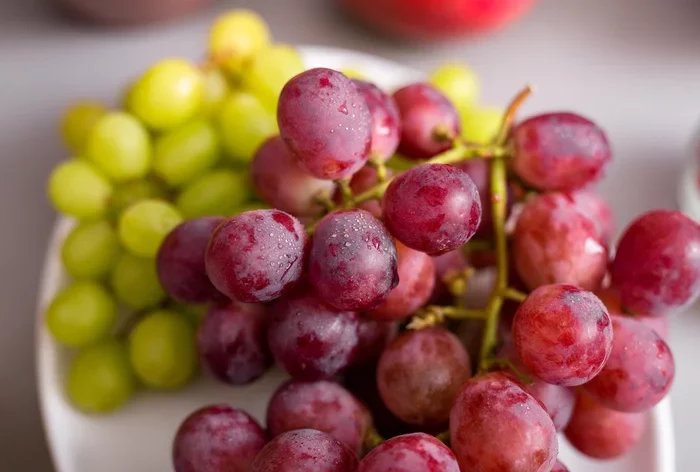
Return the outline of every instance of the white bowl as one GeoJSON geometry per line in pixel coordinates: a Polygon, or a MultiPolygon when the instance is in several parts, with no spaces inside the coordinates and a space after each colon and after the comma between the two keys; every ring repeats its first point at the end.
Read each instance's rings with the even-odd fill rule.
{"type": "MultiPolygon", "coordinates": [[[[47,438],[57,472],[150,472],[171,470],[171,440],[181,420],[192,411],[204,405],[216,402],[227,402],[248,411],[263,422],[268,398],[274,389],[285,376],[278,371],[273,371],[254,384],[240,388],[229,387],[204,378],[181,391],[170,393],[141,392],[119,412],[105,416],[88,416],[74,409],[65,396],[63,379],[70,353],[55,344],[46,330],[43,317],[46,306],[68,279],[60,263],[60,247],[72,224],[69,219],[58,219],[47,251],[38,303],[36,338],[38,384],[40,401],[47,438]]],[[[593,461],[577,453],[562,438],[560,442],[560,458],[574,472],[675,472],[674,444],[670,404],[666,399],[650,413],[650,429],[641,443],[626,457],[612,461],[593,461]]],[[[422,78],[420,73],[400,65],[371,56],[345,50],[314,47],[302,47],[304,58],[308,67],[355,68],[361,70],[383,87],[392,88],[422,78]]]]}

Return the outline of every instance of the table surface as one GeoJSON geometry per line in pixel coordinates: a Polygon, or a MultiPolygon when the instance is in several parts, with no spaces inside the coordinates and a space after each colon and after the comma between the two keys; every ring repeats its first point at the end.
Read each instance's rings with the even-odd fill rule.
{"type": "MultiPolygon", "coordinates": [[[[677,183],[687,151],[687,144],[697,122],[700,99],[700,3],[696,0],[542,0],[529,16],[508,30],[492,36],[432,45],[418,45],[387,41],[346,22],[328,0],[257,0],[221,2],[184,21],[127,30],[97,29],[69,22],[51,12],[49,0],[6,0],[0,3],[0,140],[0,298],[0,378],[4,383],[0,391],[0,456],[5,470],[51,471],[36,404],[33,341],[35,295],[45,247],[55,215],[45,201],[45,181],[53,165],[66,156],[56,134],[56,117],[69,100],[80,96],[113,100],[121,85],[153,61],[165,55],[201,56],[206,25],[218,12],[232,6],[254,7],[268,19],[277,40],[299,44],[324,44],[369,52],[426,70],[445,60],[465,60],[482,75],[484,103],[503,105],[526,81],[537,86],[537,93],[525,107],[525,112],[569,108],[591,117],[607,129],[617,156],[600,188],[610,198],[621,228],[641,211],[656,207],[674,207],[677,183]]],[[[700,315],[697,309],[673,320],[672,341],[678,366],[673,395],[679,471],[695,470],[700,464],[700,450],[696,443],[700,385],[695,356],[699,356],[700,315]]]]}

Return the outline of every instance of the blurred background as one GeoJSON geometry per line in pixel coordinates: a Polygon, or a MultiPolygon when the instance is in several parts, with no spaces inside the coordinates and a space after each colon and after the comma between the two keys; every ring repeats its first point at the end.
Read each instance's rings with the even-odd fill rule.
{"type": "MultiPolygon", "coordinates": [[[[482,80],[483,103],[502,106],[525,82],[535,84],[537,92],[525,107],[526,113],[542,110],[572,109],[594,119],[608,131],[617,157],[600,189],[610,198],[620,229],[634,216],[651,207],[675,207],[676,184],[687,154],[687,145],[697,122],[700,99],[700,2],[693,0],[575,0],[503,1],[504,6],[491,11],[471,10],[461,16],[449,10],[454,1],[381,1],[345,0],[343,9],[336,0],[3,0],[0,4],[0,228],[0,298],[2,302],[0,338],[0,418],[0,462],[2,470],[52,471],[44,440],[36,402],[33,341],[35,296],[47,239],[55,217],[45,198],[45,181],[51,169],[64,155],[55,124],[63,108],[74,98],[89,97],[112,101],[122,85],[156,60],[167,55],[201,57],[206,30],[212,19],[227,8],[244,7],[258,11],[267,21],[276,40],[293,44],[318,44],[369,52],[426,71],[447,60],[464,61],[477,71],[482,80]],[[68,9],[81,15],[82,19],[65,14],[68,9]]],[[[678,371],[672,397],[675,420],[679,470],[694,470],[700,459],[695,440],[700,384],[693,363],[693,346],[700,331],[700,321],[687,316],[674,321],[672,336],[678,371]]]]}

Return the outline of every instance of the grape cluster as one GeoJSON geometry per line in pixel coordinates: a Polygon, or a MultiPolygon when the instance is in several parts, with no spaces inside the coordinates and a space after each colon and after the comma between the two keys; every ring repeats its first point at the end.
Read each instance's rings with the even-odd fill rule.
{"type": "Polygon", "coordinates": [[[173,468],[178,472],[359,472],[544,472],[568,470],[558,460],[559,431],[582,453],[600,459],[623,455],[640,440],[646,428],[646,413],[670,391],[675,371],[673,356],[665,340],[667,317],[692,303],[700,293],[700,226],[676,211],[652,211],[631,222],[614,249],[611,209],[594,188],[612,156],[604,131],[589,119],[573,113],[546,113],[515,123],[515,113],[530,91],[525,88],[503,113],[475,106],[476,84],[472,71],[451,64],[434,72],[429,82],[409,84],[389,94],[369,81],[323,67],[303,71],[292,48],[269,44],[268,28],[251,12],[235,11],[217,19],[209,35],[209,62],[202,68],[171,58],[151,68],[126,92],[126,112],[109,112],[89,101],[70,111],[64,132],[77,157],[56,169],[48,188],[56,208],[81,220],[66,240],[62,253],[66,269],[75,280],[47,309],[47,326],[58,341],[80,349],[69,374],[69,394],[85,411],[108,411],[125,402],[138,382],[154,388],[175,388],[189,381],[199,362],[211,376],[232,386],[253,382],[275,363],[291,377],[275,391],[269,403],[264,427],[246,412],[225,404],[205,406],[184,419],[173,440],[173,468]],[[138,312],[129,320],[126,346],[113,336],[117,315],[116,299],[138,312]],[[482,304],[468,289],[478,268],[495,273],[482,304]],[[240,170],[241,163],[250,163],[250,175],[240,170]]]}

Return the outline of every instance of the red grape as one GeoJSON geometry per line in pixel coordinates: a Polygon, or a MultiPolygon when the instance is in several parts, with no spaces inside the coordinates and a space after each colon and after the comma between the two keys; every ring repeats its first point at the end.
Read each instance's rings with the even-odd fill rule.
{"type": "Polygon", "coordinates": [[[386,347],[396,336],[398,332],[398,325],[396,322],[378,321],[364,317],[360,317],[358,328],[358,345],[352,361],[352,365],[365,365],[376,361],[380,356],[386,347]]]}
{"type": "Polygon", "coordinates": [[[309,279],[321,299],[338,310],[367,310],[375,307],[385,300],[389,293],[398,283],[397,254],[393,239],[382,223],[365,210],[351,209],[336,211],[324,217],[317,225],[311,243],[309,258],[309,279]]]}
{"type": "Polygon", "coordinates": [[[352,81],[339,72],[324,68],[315,68],[303,72],[290,80],[284,87],[279,98],[277,116],[280,133],[288,147],[298,156],[308,170],[316,177],[323,179],[338,179],[352,175],[364,165],[369,156],[372,133],[372,116],[363,96],[352,81]]]}
{"type": "Polygon", "coordinates": [[[460,272],[468,267],[467,259],[460,249],[456,249],[437,256],[432,256],[435,272],[435,282],[433,292],[430,299],[431,303],[438,303],[445,302],[448,304],[452,302],[452,296],[445,282],[445,278],[460,272]]]}
{"type": "Polygon", "coordinates": [[[254,459],[267,441],[265,431],[253,418],[242,410],[234,409],[227,405],[212,405],[196,411],[186,418],[177,431],[173,444],[172,457],[175,472],[249,472],[254,459]]]}
{"type": "Polygon", "coordinates": [[[557,460],[557,461],[551,471],[552,472],[569,472],[569,470],[564,464],[557,460]]]}
{"type": "Polygon", "coordinates": [[[310,428],[325,432],[346,444],[358,454],[362,452],[363,442],[372,422],[370,414],[364,405],[342,386],[334,382],[327,381],[305,382],[291,380],[280,386],[269,402],[267,412],[267,428],[272,437],[288,431],[305,428],[310,428]]]}
{"type": "Polygon", "coordinates": [[[632,318],[623,316],[612,316],[613,334],[612,350],[609,359],[600,373],[584,386],[585,390],[604,406],[623,412],[639,412],[647,410],[657,404],[668,392],[672,384],[675,373],[675,363],[670,349],[657,332],[648,326],[632,318]]]}
{"type": "Polygon", "coordinates": [[[286,291],[292,288],[302,275],[307,238],[303,225],[295,218],[283,212],[275,210],[255,210],[239,214],[217,228],[211,238],[205,257],[207,274],[215,287],[232,299],[248,303],[267,302],[279,297],[286,291]]]}
{"type": "Polygon", "coordinates": [[[460,472],[459,466],[453,452],[439,440],[434,437],[424,433],[414,433],[391,438],[373,449],[360,462],[357,472],[460,472]]]}
{"type": "Polygon", "coordinates": [[[352,360],[358,345],[358,334],[359,318],[356,312],[334,312],[321,302],[313,292],[285,297],[277,301],[270,309],[271,316],[268,322],[268,344],[275,358],[292,377],[302,380],[318,380],[334,376],[349,364],[352,360]]]}
{"type": "Polygon", "coordinates": [[[235,385],[246,384],[260,377],[273,361],[267,344],[266,333],[266,311],[261,305],[232,302],[229,305],[211,308],[201,323],[197,335],[197,343],[199,355],[204,367],[221,381],[235,385]]]}
{"type": "Polygon", "coordinates": [[[619,292],[622,305],[627,311],[637,314],[647,314],[664,315],[684,309],[694,301],[700,293],[700,225],[677,211],[665,210],[655,210],[642,215],[629,225],[618,243],[616,254],[610,269],[612,286],[619,292]]]}
{"type": "Polygon", "coordinates": [[[450,413],[450,444],[457,458],[462,471],[497,472],[509,471],[528,472],[549,471],[555,463],[558,451],[556,431],[551,419],[538,401],[522,389],[518,382],[499,372],[494,372],[468,380],[463,386],[450,413]]]}
{"type": "Polygon", "coordinates": [[[251,164],[250,171],[253,185],[259,197],[273,207],[297,216],[315,216],[322,213],[323,207],[314,199],[319,195],[324,194],[330,198],[334,189],[334,185],[332,181],[315,178],[304,168],[295,155],[289,150],[280,136],[275,136],[268,139],[257,151],[251,164]]]}
{"type": "Polygon", "coordinates": [[[441,423],[448,419],[452,406],[462,384],[470,375],[470,367],[469,356],[456,336],[444,328],[432,327],[403,333],[386,348],[379,360],[377,372],[377,384],[382,398],[387,407],[399,418],[411,424],[424,425],[433,425],[441,423]]]}
{"type": "Polygon", "coordinates": [[[302,471],[315,472],[355,472],[358,464],[358,459],[356,455],[350,448],[327,433],[311,429],[301,429],[283,433],[276,437],[263,448],[255,459],[250,469],[251,472],[298,472],[302,471]]]}
{"type": "Polygon", "coordinates": [[[388,160],[395,152],[399,143],[401,125],[398,108],[393,98],[373,84],[362,80],[354,79],[351,81],[357,86],[358,90],[365,100],[372,116],[372,135],[371,154],[384,161],[388,160]]]}
{"type": "MultiPolygon", "coordinates": [[[[653,315],[633,315],[633,318],[652,328],[654,330],[666,341],[669,339],[670,329],[668,317],[662,316],[657,316],[653,315]]],[[[611,314],[624,314],[624,312],[617,291],[611,288],[607,288],[599,290],[595,293],[605,305],[611,314]]]]}
{"type": "Polygon", "coordinates": [[[597,459],[612,459],[623,455],[632,449],[642,438],[647,428],[647,413],[624,413],[604,407],[583,392],[579,392],[571,420],[565,431],[566,438],[573,446],[584,454],[597,459]]]}
{"type": "Polygon", "coordinates": [[[395,243],[398,256],[398,271],[399,283],[382,303],[367,315],[374,319],[387,321],[398,320],[409,316],[426,303],[432,292],[435,282],[435,272],[432,258],[426,254],[409,248],[397,241],[395,243]]]}
{"type": "Polygon", "coordinates": [[[454,138],[460,136],[460,124],[459,115],[453,104],[439,91],[434,87],[426,83],[415,83],[406,86],[394,92],[393,97],[398,108],[401,121],[401,138],[398,149],[400,153],[406,157],[414,159],[423,159],[432,157],[437,154],[450,148],[454,138]]]}
{"type": "MultiPolygon", "coordinates": [[[[369,165],[366,165],[356,173],[352,177],[349,183],[350,188],[355,196],[369,189],[378,184],[377,169],[369,165]]],[[[373,199],[356,205],[357,208],[363,209],[369,211],[375,218],[381,218],[382,214],[380,201],[373,199]]],[[[336,189],[333,199],[336,204],[342,204],[342,194],[340,189],[336,189]]],[[[393,171],[390,169],[386,169],[388,178],[393,177],[393,171]]]]}
{"type": "Polygon", "coordinates": [[[551,191],[569,191],[582,188],[601,177],[605,166],[613,156],[605,133],[596,124],[584,117],[571,113],[558,112],[538,115],[530,118],[515,126],[512,132],[512,140],[514,147],[514,155],[511,163],[516,174],[528,184],[540,190],[551,191]]]}
{"type": "Polygon", "coordinates": [[[393,235],[408,247],[430,254],[439,254],[456,249],[464,244],[473,236],[480,224],[481,212],[481,205],[478,192],[475,185],[466,173],[452,166],[441,164],[425,164],[410,169],[394,179],[385,192],[383,200],[383,213],[385,223],[393,235]]]}
{"type": "Polygon", "coordinates": [[[596,228],[597,232],[601,239],[607,243],[610,241],[614,233],[614,220],[611,208],[606,200],[599,194],[590,190],[582,190],[571,193],[571,196],[575,205],[580,212],[591,220],[596,228]]]}
{"type": "Polygon", "coordinates": [[[514,264],[518,274],[530,290],[534,289],[541,285],[556,283],[575,285],[587,290],[594,290],[598,288],[607,270],[608,252],[606,245],[592,220],[579,211],[571,195],[560,193],[550,193],[536,196],[525,204],[519,217],[512,238],[512,251],[514,264]]]}
{"type": "Polygon", "coordinates": [[[158,251],[156,262],[158,277],[161,285],[171,297],[183,303],[200,304],[226,298],[212,284],[206,273],[205,264],[205,252],[211,236],[215,229],[227,219],[220,217],[204,217],[183,222],[172,230],[163,241],[158,251]]]}
{"type": "Polygon", "coordinates": [[[584,384],[600,372],[611,352],[613,340],[613,330],[610,316],[602,302],[594,294],[569,285],[558,284],[542,286],[533,291],[519,307],[513,321],[513,339],[519,356],[525,366],[535,375],[546,382],[558,385],[573,386],[584,384]]]}

